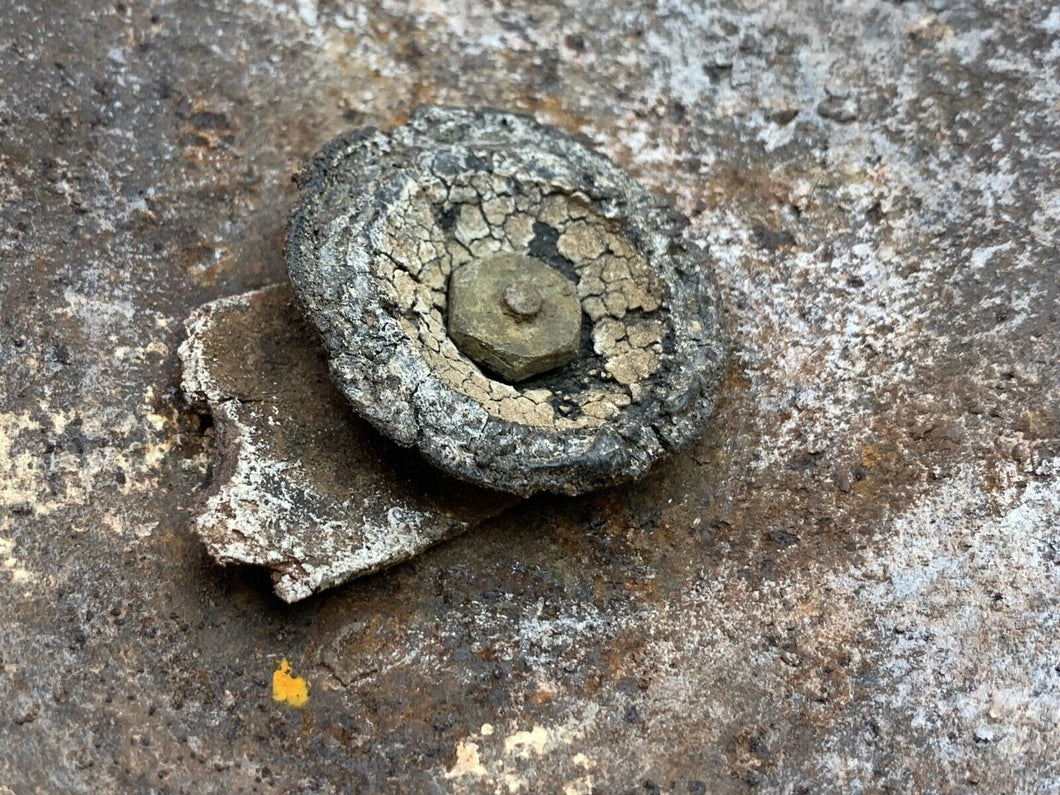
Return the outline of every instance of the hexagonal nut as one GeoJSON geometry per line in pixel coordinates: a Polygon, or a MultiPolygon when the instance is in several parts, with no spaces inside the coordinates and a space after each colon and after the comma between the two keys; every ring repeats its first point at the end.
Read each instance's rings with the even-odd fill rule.
{"type": "Polygon", "coordinates": [[[448,292],[448,334],[459,350],[474,361],[509,382],[517,382],[566,364],[577,354],[580,339],[582,312],[574,283],[558,271],[534,258],[512,254],[506,254],[467,263],[451,274],[448,292]]]}

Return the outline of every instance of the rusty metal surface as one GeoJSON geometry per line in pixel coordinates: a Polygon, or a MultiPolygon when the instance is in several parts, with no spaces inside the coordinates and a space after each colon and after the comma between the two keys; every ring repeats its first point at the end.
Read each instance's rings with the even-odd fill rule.
{"type": "Polygon", "coordinates": [[[1057,257],[1060,214],[1060,11],[1037,2],[637,3],[501,3],[226,2],[75,3],[34,1],[0,8],[0,622],[0,791],[633,791],[1053,790],[1058,786],[1060,733],[1060,387],[1057,257]],[[208,484],[210,431],[180,397],[176,350],[192,307],[281,279],[284,225],[296,197],[291,176],[324,141],[357,124],[395,125],[421,101],[508,107],[585,137],[693,219],[686,236],[715,255],[734,349],[722,403],[706,437],[638,485],[577,499],[540,498],[407,564],[289,609],[272,597],[263,575],[213,566],[189,529],[189,504],[208,484]],[[282,659],[310,688],[301,709],[272,700],[282,659]]]}

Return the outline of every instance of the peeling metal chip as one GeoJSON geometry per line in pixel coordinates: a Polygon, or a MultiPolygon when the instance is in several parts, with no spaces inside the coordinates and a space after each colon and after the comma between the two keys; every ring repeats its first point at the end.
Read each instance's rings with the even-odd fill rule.
{"type": "Polygon", "coordinates": [[[215,447],[218,457],[211,482],[193,526],[217,561],[259,565],[271,569],[275,592],[288,603],[411,557],[437,542],[467,530],[518,502],[509,495],[455,483],[415,453],[393,445],[353,413],[328,376],[325,353],[314,330],[304,322],[288,285],[279,285],[213,302],[200,307],[186,322],[188,337],[179,350],[183,366],[183,390],[191,402],[209,409],[215,421],[215,447]]]}
{"type": "Polygon", "coordinates": [[[682,240],[686,219],[634,183],[611,162],[570,137],[524,117],[501,112],[424,107],[414,113],[407,125],[386,133],[369,128],[347,133],[323,148],[301,179],[304,196],[291,221],[287,249],[288,271],[305,313],[324,336],[333,377],[356,411],[401,445],[418,447],[431,462],[462,479],[523,495],[546,491],[576,494],[641,476],[665,453],[684,447],[699,434],[714,408],[726,354],[720,333],[718,295],[707,254],[682,240]],[[507,371],[449,336],[453,273],[502,255],[533,258],[573,283],[582,313],[581,336],[574,358],[561,357],[544,372],[507,371]]]}

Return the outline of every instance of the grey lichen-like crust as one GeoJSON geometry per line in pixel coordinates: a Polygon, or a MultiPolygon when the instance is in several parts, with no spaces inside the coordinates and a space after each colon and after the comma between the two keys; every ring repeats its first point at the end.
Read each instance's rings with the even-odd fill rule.
{"type": "Polygon", "coordinates": [[[524,495],[542,491],[576,494],[643,475],[665,452],[680,449],[697,436],[712,412],[724,366],[717,291],[706,255],[683,241],[684,218],[630,180],[612,163],[566,135],[521,116],[496,111],[422,107],[401,127],[387,133],[368,128],[346,134],[323,148],[301,179],[304,197],[292,219],[287,244],[287,267],[305,312],[319,328],[328,347],[333,378],[358,412],[399,444],[418,447],[431,462],[465,479],[524,495]],[[533,256],[575,281],[584,316],[581,350],[570,364],[515,385],[492,379],[458,350],[446,334],[446,285],[451,272],[474,259],[505,253],[533,256]]]}
{"type": "Polygon", "coordinates": [[[183,390],[190,401],[209,410],[214,419],[216,458],[212,485],[201,505],[193,527],[219,562],[260,565],[271,570],[276,594],[288,603],[409,558],[441,540],[464,531],[514,504],[515,497],[475,488],[454,489],[451,480],[411,452],[394,446],[354,414],[328,378],[324,354],[314,331],[303,322],[288,285],[280,285],[215,301],[196,310],[186,322],[188,337],[179,350],[183,367],[183,390]]]}

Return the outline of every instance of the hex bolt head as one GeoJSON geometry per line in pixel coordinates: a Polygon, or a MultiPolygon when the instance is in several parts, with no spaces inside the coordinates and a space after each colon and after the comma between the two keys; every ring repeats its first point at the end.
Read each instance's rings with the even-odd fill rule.
{"type": "Polygon", "coordinates": [[[508,382],[517,382],[566,364],[577,354],[583,313],[573,282],[540,260],[515,254],[504,254],[470,262],[457,269],[450,278],[447,299],[449,336],[462,353],[508,382]]]}

